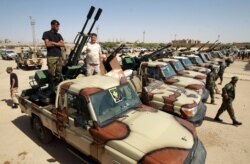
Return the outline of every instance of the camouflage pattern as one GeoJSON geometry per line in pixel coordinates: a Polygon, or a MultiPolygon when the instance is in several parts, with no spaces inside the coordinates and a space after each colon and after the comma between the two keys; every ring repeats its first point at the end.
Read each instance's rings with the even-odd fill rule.
{"type": "Polygon", "coordinates": [[[62,69],[63,64],[62,57],[47,57],[47,62],[48,70],[50,77],[51,82],[54,83],[56,82],[54,81],[58,81],[58,83],[61,79],[61,75],[62,69]]]}
{"type": "MultiPolygon", "coordinates": [[[[22,111],[28,114],[31,118],[35,115],[41,119],[42,125],[49,129],[60,138],[62,138],[83,153],[101,163],[107,164],[115,161],[119,163],[150,163],[151,156],[157,156],[157,161],[161,163],[167,162],[174,163],[194,163],[199,161],[192,161],[200,158],[204,164],[206,153],[203,147],[202,152],[198,152],[196,147],[198,139],[195,128],[191,123],[148,106],[143,105],[134,107],[126,112],[126,117],[119,118],[115,118],[105,125],[100,126],[97,118],[97,114],[93,107],[90,97],[91,95],[120,86],[120,80],[111,77],[95,75],[87,77],[64,81],[58,85],[57,95],[55,105],[42,107],[32,102],[23,95],[19,97],[20,106],[22,111]],[[89,128],[79,127],[75,125],[75,120],[68,112],[67,100],[62,97],[70,92],[76,94],[88,104],[86,110],[90,113],[89,128]],[[51,113],[51,107],[56,109],[55,113],[51,113]]],[[[121,85],[128,85],[128,83],[124,83],[121,85]]],[[[125,96],[124,99],[129,98],[125,96]]]]}
{"type": "Polygon", "coordinates": [[[16,58],[15,59],[17,66],[17,68],[23,68],[21,67],[30,68],[37,68],[41,69],[43,62],[44,61],[40,58],[37,58],[35,54],[31,52],[21,52],[23,53],[18,53],[16,58]]]}
{"type": "Polygon", "coordinates": [[[158,61],[169,63],[171,64],[175,71],[176,71],[177,75],[191,78],[199,80],[205,83],[206,81],[206,75],[202,73],[190,70],[185,70],[184,66],[182,64],[178,59],[174,59],[162,58],[163,59],[158,59],[158,61]],[[178,72],[175,66],[175,64],[179,64],[184,67],[183,68],[182,70],[178,70],[178,72]]]}
{"type": "Polygon", "coordinates": [[[223,99],[222,104],[217,113],[216,117],[219,117],[223,112],[227,110],[227,113],[228,111],[230,117],[233,121],[236,120],[233,107],[232,104],[232,103],[235,98],[235,85],[230,82],[231,83],[226,84],[223,88],[222,91],[222,95],[223,99]]]}
{"type": "Polygon", "coordinates": [[[207,74],[206,83],[206,89],[210,92],[211,102],[212,103],[214,103],[214,90],[216,86],[215,82],[216,80],[216,74],[214,68],[207,74]]]}
{"type": "Polygon", "coordinates": [[[204,67],[192,65],[190,66],[185,66],[184,62],[182,61],[188,57],[180,56],[174,56],[174,59],[177,59],[181,61],[185,68],[185,69],[190,70],[197,72],[204,73],[202,74],[207,74],[209,71],[209,69],[204,67]]]}
{"type": "Polygon", "coordinates": [[[142,62],[140,67],[139,74],[141,75],[146,74],[148,77],[163,81],[167,84],[169,85],[173,85],[178,87],[183,88],[194,90],[201,94],[203,93],[203,89],[205,86],[206,85],[202,82],[198,80],[186,77],[178,76],[172,76],[169,78],[165,78],[165,76],[162,71],[161,68],[166,66],[171,67],[170,64],[163,62],[155,61],[152,61],[148,62],[142,62]],[[150,68],[156,68],[157,72],[158,73],[152,74],[150,74],[146,71],[150,68]]]}
{"type": "Polygon", "coordinates": [[[220,64],[220,68],[218,74],[218,78],[220,78],[220,84],[223,82],[223,78],[224,72],[227,66],[226,67],[226,63],[222,62],[220,64]]]}

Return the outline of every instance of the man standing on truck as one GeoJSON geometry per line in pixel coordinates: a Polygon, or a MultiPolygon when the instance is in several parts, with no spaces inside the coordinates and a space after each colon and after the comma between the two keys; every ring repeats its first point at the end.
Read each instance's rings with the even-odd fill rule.
{"type": "Polygon", "coordinates": [[[235,98],[235,90],[236,84],[238,80],[238,77],[236,76],[234,76],[229,83],[224,86],[222,90],[222,95],[223,99],[222,104],[217,113],[214,119],[216,121],[220,122],[224,121],[219,118],[222,113],[227,110],[231,119],[232,119],[234,127],[235,126],[242,125],[242,123],[237,121],[235,117],[234,110],[232,104],[232,103],[235,98]]]}
{"type": "Polygon", "coordinates": [[[14,71],[13,70],[12,67],[7,67],[6,71],[9,75],[10,73],[10,93],[12,100],[13,104],[12,102],[12,106],[13,110],[14,108],[18,108],[18,104],[16,95],[18,87],[18,78],[16,74],[12,72],[14,71]]]}
{"type": "Polygon", "coordinates": [[[53,89],[61,80],[61,74],[63,63],[61,48],[65,46],[64,43],[64,41],[61,35],[58,33],[60,24],[57,20],[52,20],[51,23],[51,30],[44,32],[42,38],[44,41],[45,45],[47,49],[47,62],[48,70],[50,78],[50,83],[52,86],[53,89]]]}
{"type": "Polygon", "coordinates": [[[214,95],[214,91],[216,84],[215,85],[216,75],[215,68],[211,65],[210,64],[209,68],[211,71],[207,74],[206,81],[206,88],[210,93],[211,100],[211,104],[215,104],[214,95]]]}
{"type": "Polygon", "coordinates": [[[99,43],[97,43],[97,34],[93,33],[90,36],[90,41],[83,50],[83,53],[86,54],[86,58],[87,72],[87,76],[96,75],[94,74],[99,74],[100,70],[100,59],[101,61],[104,57],[102,55],[101,47],[99,43]]]}

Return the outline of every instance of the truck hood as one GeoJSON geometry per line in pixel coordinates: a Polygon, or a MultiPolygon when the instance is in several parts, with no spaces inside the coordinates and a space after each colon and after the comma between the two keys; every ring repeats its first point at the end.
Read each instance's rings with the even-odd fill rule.
{"type": "Polygon", "coordinates": [[[190,89],[194,90],[198,90],[203,88],[204,87],[204,83],[198,80],[186,77],[176,76],[174,76],[169,79],[164,80],[165,83],[167,84],[171,84],[176,86],[190,89]],[[189,88],[189,86],[194,86],[196,87],[189,88]]]}
{"type": "Polygon", "coordinates": [[[188,104],[191,104],[195,102],[197,104],[199,104],[201,100],[201,96],[196,92],[194,91],[176,87],[177,86],[163,84],[159,87],[155,89],[150,91],[150,92],[152,95],[152,100],[150,101],[159,102],[159,104],[158,105],[162,105],[161,107],[159,106],[157,106],[157,109],[162,108],[165,102],[163,101],[168,97],[172,97],[176,92],[179,93],[178,97],[176,97],[176,101],[174,101],[174,106],[181,108],[181,106],[188,104]]]}
{"type": "Polygon", "coordinates": [[[196,71],[207,74],[208,72],[208,68],[196,66],[192,66],[191,65],[190,70],[196,71]]]}
{"type": "Polygon", "coordinates": [[[181,72],[180,70],[180,75],[186,77],[194,78],[200,80],[204,82],[205,78],[206,80],[206,75],[202,73],[193,71],[191,70],[182,70],[181,72]]]}
{"type": "Polygon", "coordinates": [[[154,112],[150,112],[140,111],[132,110],[134,111],[129,112],[128,117],[119,119],[129,127],[130,131],[129,135],[125,139],[121,140],[112,140],[107,143],[107,147],[108,146],[125,155],[137,161],[141,159],[145,154],[163,148],[176,148],[191,149],[194,143],[194,138],[191,132],[183,126],[176,120],[174,116],[165,113],[161,111],[154,112]]]}

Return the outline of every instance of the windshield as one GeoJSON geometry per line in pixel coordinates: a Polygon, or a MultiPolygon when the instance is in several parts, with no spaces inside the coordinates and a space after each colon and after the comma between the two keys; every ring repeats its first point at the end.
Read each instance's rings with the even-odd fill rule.
{"type": "Polygon", "coordinates": [[[182,62],[177,61],[175,62],[173,62],[174,68],[177,70],[175,71],[180,71],[184,70],[184,68],[181,63],[182,62]]]}
{"type": "Polygon", "coordinates": [[[6,51],[6,53],[14,53],[14,51],[6,51]]]}
{"type": "Polygon", "coordinates": [[[206,62],[208,61],[205,56],[205,54],[201,54],[201,56],[205,63],[206,62]]]}
{"type": "Polygon", "coordinates": [[[193,65],[191,61],[187,58],[183,58],[185,59],[182,59],[183,63],[186,67],[192,66],[193,65]]]}
{"type": "Polygon", "coordinates": [[[97,93],[90,96],[91,101],[98,121],[100,125],[102,125],[117,118],[126,112],[130,109],[137,107],[141,105],[141,102],[134,90],[131,88],[130,84],[126,84],[120,86],[111,88],[97,93]]]}
{"type": "Polygon", "coordinates": [[[203,64],[203,62],[200,57],[196,56],[195,58],[198,64],[203,64]]]}
{"type": "Polygon", "coordinates": [[[167,65],[161,68],[161,69],[163,73],[163,74],[166,79],[176,75],[175,71],[173,69],[170,65],[167,65]]]}

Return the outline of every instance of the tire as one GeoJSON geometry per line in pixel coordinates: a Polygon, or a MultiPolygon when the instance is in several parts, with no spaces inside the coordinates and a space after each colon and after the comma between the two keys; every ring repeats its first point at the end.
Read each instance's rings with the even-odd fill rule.
{"type": "Polygon", "coordinates": [[[42,67],[42,65],[37,66],[38,69],[41,69],[42,67]]]}
{"type": "Polygon", "coordinates": [[[42,124],[41,120],[37,117],[35,117],[32,122],[32,125],[35,135],[39,140],[41,142],[44,144],[47,144],[51,142],[53,138],[53,135],[51,131],[42,125],[42,124]]]}

